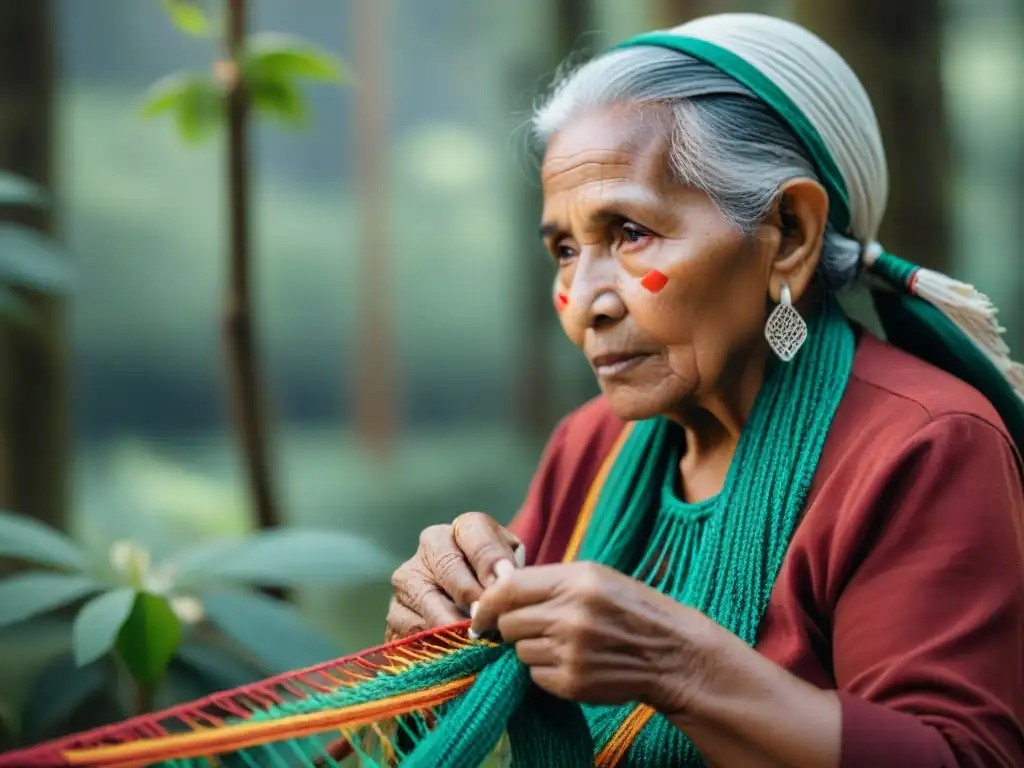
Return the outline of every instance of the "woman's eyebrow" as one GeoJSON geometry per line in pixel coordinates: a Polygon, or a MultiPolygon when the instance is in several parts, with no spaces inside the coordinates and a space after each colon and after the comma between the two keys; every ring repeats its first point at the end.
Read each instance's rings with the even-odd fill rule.
{"type": "MultiPolygon", "coordinates": [[[[588,224],[603,224],[615,219],[623,217],[631,209],[635,210],[638,208],[651,211],[655,211],[659,201],[656,195],[646,193],[633,193],[603,199],[601,206],[588,213],[586,218],[588,224]]],[[[541,239],[547,239],[563,231],[564,227],[553,221],[542,222],[539,228],[539,235],[541,239]]]]}

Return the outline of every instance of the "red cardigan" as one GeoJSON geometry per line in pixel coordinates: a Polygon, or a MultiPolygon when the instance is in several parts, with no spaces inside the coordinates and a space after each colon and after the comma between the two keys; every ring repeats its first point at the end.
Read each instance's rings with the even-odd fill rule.
{"type": "MultiPolygon", "coordinates": [[[[780,571],[755,648],[786,669],[821,688],[839,690],[843,709],[843,768],[1024,768],[1024,507],[1020,459],[993,407],[971,387],[865,333],[860,339],[850,382],[830,431],[802,518],[780,571]]],[[[587,492],[605,456],[624,427],[600,397],[566,417],[552,436],[523,506],[511,526],[527,547],[529,563],[561,561],[587,492]]]]}

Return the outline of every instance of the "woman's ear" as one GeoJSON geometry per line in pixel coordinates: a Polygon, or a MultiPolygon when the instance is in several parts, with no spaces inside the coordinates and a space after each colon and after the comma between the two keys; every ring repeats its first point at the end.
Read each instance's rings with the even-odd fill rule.
{"type": "Polygon", "coordinates": [[[792,179],[782,186],[771,220],[774,225],[779,227],[781,238],[777,254],[772,262],[769,289],[772,301],[779,303],[783,281],[789,285],[794,303],[798,301],[811,283],[820,261],[829,205],[827,194],[820,184],[810,179],[792,179]]]}

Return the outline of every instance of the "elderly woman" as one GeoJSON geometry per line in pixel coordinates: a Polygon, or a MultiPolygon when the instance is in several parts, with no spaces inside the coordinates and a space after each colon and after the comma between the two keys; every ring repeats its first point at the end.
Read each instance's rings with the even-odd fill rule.
{"type": "Polygon", "coordinates": [[[888,195],[886,166],[874,112],[857,78],[835,52],[803,28],[767,16],[723,14],[637,38],[567,74],[535,116],[535,131],[544,144],[542,238],[555,267],[554,300],[564,331],[590,361],[604,394],[563,419],[552,437],[521,510],[508,529],[479,512],[424,531],[418,553],[395,573],[388,631],[395,637],[459,620],[470,605],[476,632],[498,631],[528,667],[536,684],[561,698],[583,702],[600,765],[818,766],[939,768],[1024,766],[1024,582],[1022,518],[1020,369],[1008,360],[982,297],[941,275],[911,268],[873,243],[888,195]],[[847,319],[834,296],[869,271],[875,275],[877,308],[888,334],[885,342],[847,319]]]}

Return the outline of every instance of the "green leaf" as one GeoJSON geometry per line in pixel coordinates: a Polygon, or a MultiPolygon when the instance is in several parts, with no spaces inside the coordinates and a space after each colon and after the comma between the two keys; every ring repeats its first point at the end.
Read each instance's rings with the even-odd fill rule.
{"type": "Polygon", "coordinates": [[[104,589],[106,585],[88,576],[46,572],[29,572],[15,574],[0,581],[0,627],[14,624],[61,607],[86,596],[104,589]]]}
{"type": "Polygon", "coordinates": [[[152,117],[176,109],[179,103],[191,89],[196,88],[203,79],[195,75],[184,73],[176,73],[163,78],[151,86],[148,90],[140,108],[140,112],[143,117],[152,117]]]}
{"type": "Polygon", "coordinates": [[[173,571],[175,575],[175,584],[180,586],[187,582],[188,586],[202,585],[207,568],[216,565],[216,561],[224,555],[234,552],[246,540],[235,538],[216,538],[197,543],[174,555],[167,564],[173,571]],[[188,580],[193,577],[198,577],[198,580],[188,580]]]}
{"type": "Polygon", "coordinates": [[[165,78],[151,87],[141,107],[141,116],[148,118],[167,113],[173,113],[179,134],[186,142],[195,143],[207,138],[221,124],[224,110],[223,96],[215,83],[207,77],[184,73],[180,73],[165,78]]]}
{"type": "Polygon", "coordinates": [[[220,92],[210,83],[208,88],[192,92],[189,97],[180,104],[176,114],[176,124],[179,136],[187,143],[198,144],[213,135],[223,122],[224,105],[220,92]]]}
{"type": "Polygon", "coordinates": [[[116,646],[118,654],[137,683],[146,689],[153,690],[160,682],[181,640],[182,633],[180,622],[165,598],[141,591],[136,596],[133,607],[117,638],[116,646]]]}
{"type": "Polygon", "coordinates": [[[21,711],[22,729],[24,736],[33,740],[71,718],[78,709],[97,693],[106,687],[113,685],[114,671],[108,660],[100,660],[84,666],[78,666],[71,651],[60,655],[42,669],[35,679],[21,711]]]}
{"type": "Polygon", "coordinates": [[[93,599],[85,605],[77,615],[73,625],[72,633],[73,645],[76,663],[83,665],[93,662],[106,654],[113,648],[134,604],[136,593],[132,588],[125,587],[110,591],[93,599]]]}
{"type": "Polygon", "coordinates": [[[0,316],[16,324],[29,328],[35,320],[35,312],[29,303],[8,286],[0,284],[0,316]]]}
{"type": "Polygon", "coordinates": [[[224,543],[210,550],[215,557],[196,558],[179,566],[178,584],[200,585],[219,580],[258,586],[293,587],[306,585],[327,586],[348,586],[386,578],[397,564],[393,557],[366,538],[342,531],[288,528],[255,535],[232,545],[224,543]]]}
{"type": "Polygon", "coordinates": [[[27,179],[9,172],[0,172],[0,205],[24,206],[39,208],[46,207],[49,203],[48,197],[42,187],[27,179]]]}
{"type": "Polygon", "coordinates": [[[264,78],[280,81],[289,81],[296,77],[338,83],[345,81],[342,63],[333,55],[298,38],[278,33],[263,33],[250,37],[243,65],[247,83],[264,78]]]}
{"type": "Polygon", "coordinates": [[[69,292],[75,281],[74,265],[66,251],[54,241],[29,228],[12,224],[2,224],[0,228],[0,282],[48,294],[63,295],[69,292]]]}
{"type": "Polygon", "coordinates": [[[255,110],[274,118],[286,125],[304,125],[308,123],[308,106],[305,97],[293,82],[283,79],[261,78],[249,84],[251,103],[255,110]]]}
{"type": "Polygon", "coordinates": [[[165,11],[175,25],[181,30],[191,35],[198,36],[203,36],[208,33],[210,26],[208,18],[194,0],[162,0],[162,5],[165,11]]]}
{"type": "Polygon", "coordinates": [[[204,596],[203,601],[207,616],[227,637],[240,645],[258,662],[268,668],[271,673],[280,673],[330,660],[338,655],[338,650],[334,643],[310,627],[293,606],[255,594],[213,593],[204,596]]]}
{"type": "Polygon", "coordinates": [[[51,528],[31,518],[0,511],[0,557],[8,557],[35,563],[61,567],[77,571],[85,571],[89,565],[89,557],[73,540],[51,528]]]}

